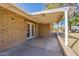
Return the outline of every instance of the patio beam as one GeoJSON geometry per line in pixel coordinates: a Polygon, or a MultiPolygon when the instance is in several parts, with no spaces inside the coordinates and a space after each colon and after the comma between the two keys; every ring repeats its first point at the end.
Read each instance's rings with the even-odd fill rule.
{"type": "Polygon", "coordinates": [[[65,12],[64,14],[65,16],[64,15],[65,19],[65,46],[68,46],[68,10],[63,11],[65,12]]]}
{"type": "Polygon", "coordinates": [[[69,7],[62,7],[64,8],[59,8],[46,10],[42,11],[34,12],[30,13],[31,15],[35,15],[47,13],[52,13],[57,12],[64,11],[69,7]]]}

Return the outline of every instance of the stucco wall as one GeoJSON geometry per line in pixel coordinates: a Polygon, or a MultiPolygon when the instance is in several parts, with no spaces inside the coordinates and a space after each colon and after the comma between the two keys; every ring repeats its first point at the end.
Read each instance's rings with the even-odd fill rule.
{"type": "Polygon", "coordinates": [[[39,36],[44,36],[42,37],[50,35],[50,24],[38,24],[40,25],[39,28],[39,36]]]}

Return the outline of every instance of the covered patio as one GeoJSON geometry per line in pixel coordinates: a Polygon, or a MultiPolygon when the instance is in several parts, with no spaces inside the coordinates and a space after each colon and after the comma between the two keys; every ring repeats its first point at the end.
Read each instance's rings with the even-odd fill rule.
{"type": "Polygon", "coordinates": [[[0,48],[1,52],[0,55],[24,55],[28,56],[26,55],[31,56],[35,55],[42,56],[58,56],[56,55],[60,56],[64,55],[67,52],[68,53],[67,49],[62,48],[64,47],[66,48],[68,44],[68,18],[67,13],[68,9],[67,7],[54,9],[42,11],[36,12],[29,14],[26,13],[21,10],[16,6],[14,5],[16,4],[0,4],[0,10],[2,14],[0,15],[5,15],[1,17],[2,21],[2,24],[7,24],[7,26],[5,27],[2,26],[2,29],[5,29],[1,31],[2,35],[2,37],[0,37],[2,40],[0,41],[1,43],[0,48]],[[62,41],[61,40],[63,39],[59,38],[59,34],[57,32],[55,33],[52,32],[52,24],[54,24],[60,22],[62,18],[65,18],[66,22],[65,20],[65,28],[67,28],[64,33],[65,37],[63,41],[64,41],[62,45],[62,41]],[[7,30],[7,32],[5,31],[5,30],[7,30]],[[58,39],[62,39],[60,40],[58,39]]]}

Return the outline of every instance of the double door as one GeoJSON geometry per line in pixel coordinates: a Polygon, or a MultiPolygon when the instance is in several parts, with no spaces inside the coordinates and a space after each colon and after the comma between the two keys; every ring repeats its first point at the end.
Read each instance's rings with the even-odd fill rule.
{"type": "Polygon", "coordinates": [[[33,23],[28,22],[27,25],[27,39],[30,39],[35,37],[35,24],[33,23]]]}

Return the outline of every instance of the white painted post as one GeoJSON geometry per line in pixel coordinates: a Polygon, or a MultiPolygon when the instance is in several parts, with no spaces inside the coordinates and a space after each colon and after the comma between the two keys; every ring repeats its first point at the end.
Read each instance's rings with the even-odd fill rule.
{"type": "Polygon", "coordinates": [[[65,15],[64,13],[65,17],[65,46],[68,46],[68,13],[66,9],[65,11],[65,15]]]}

